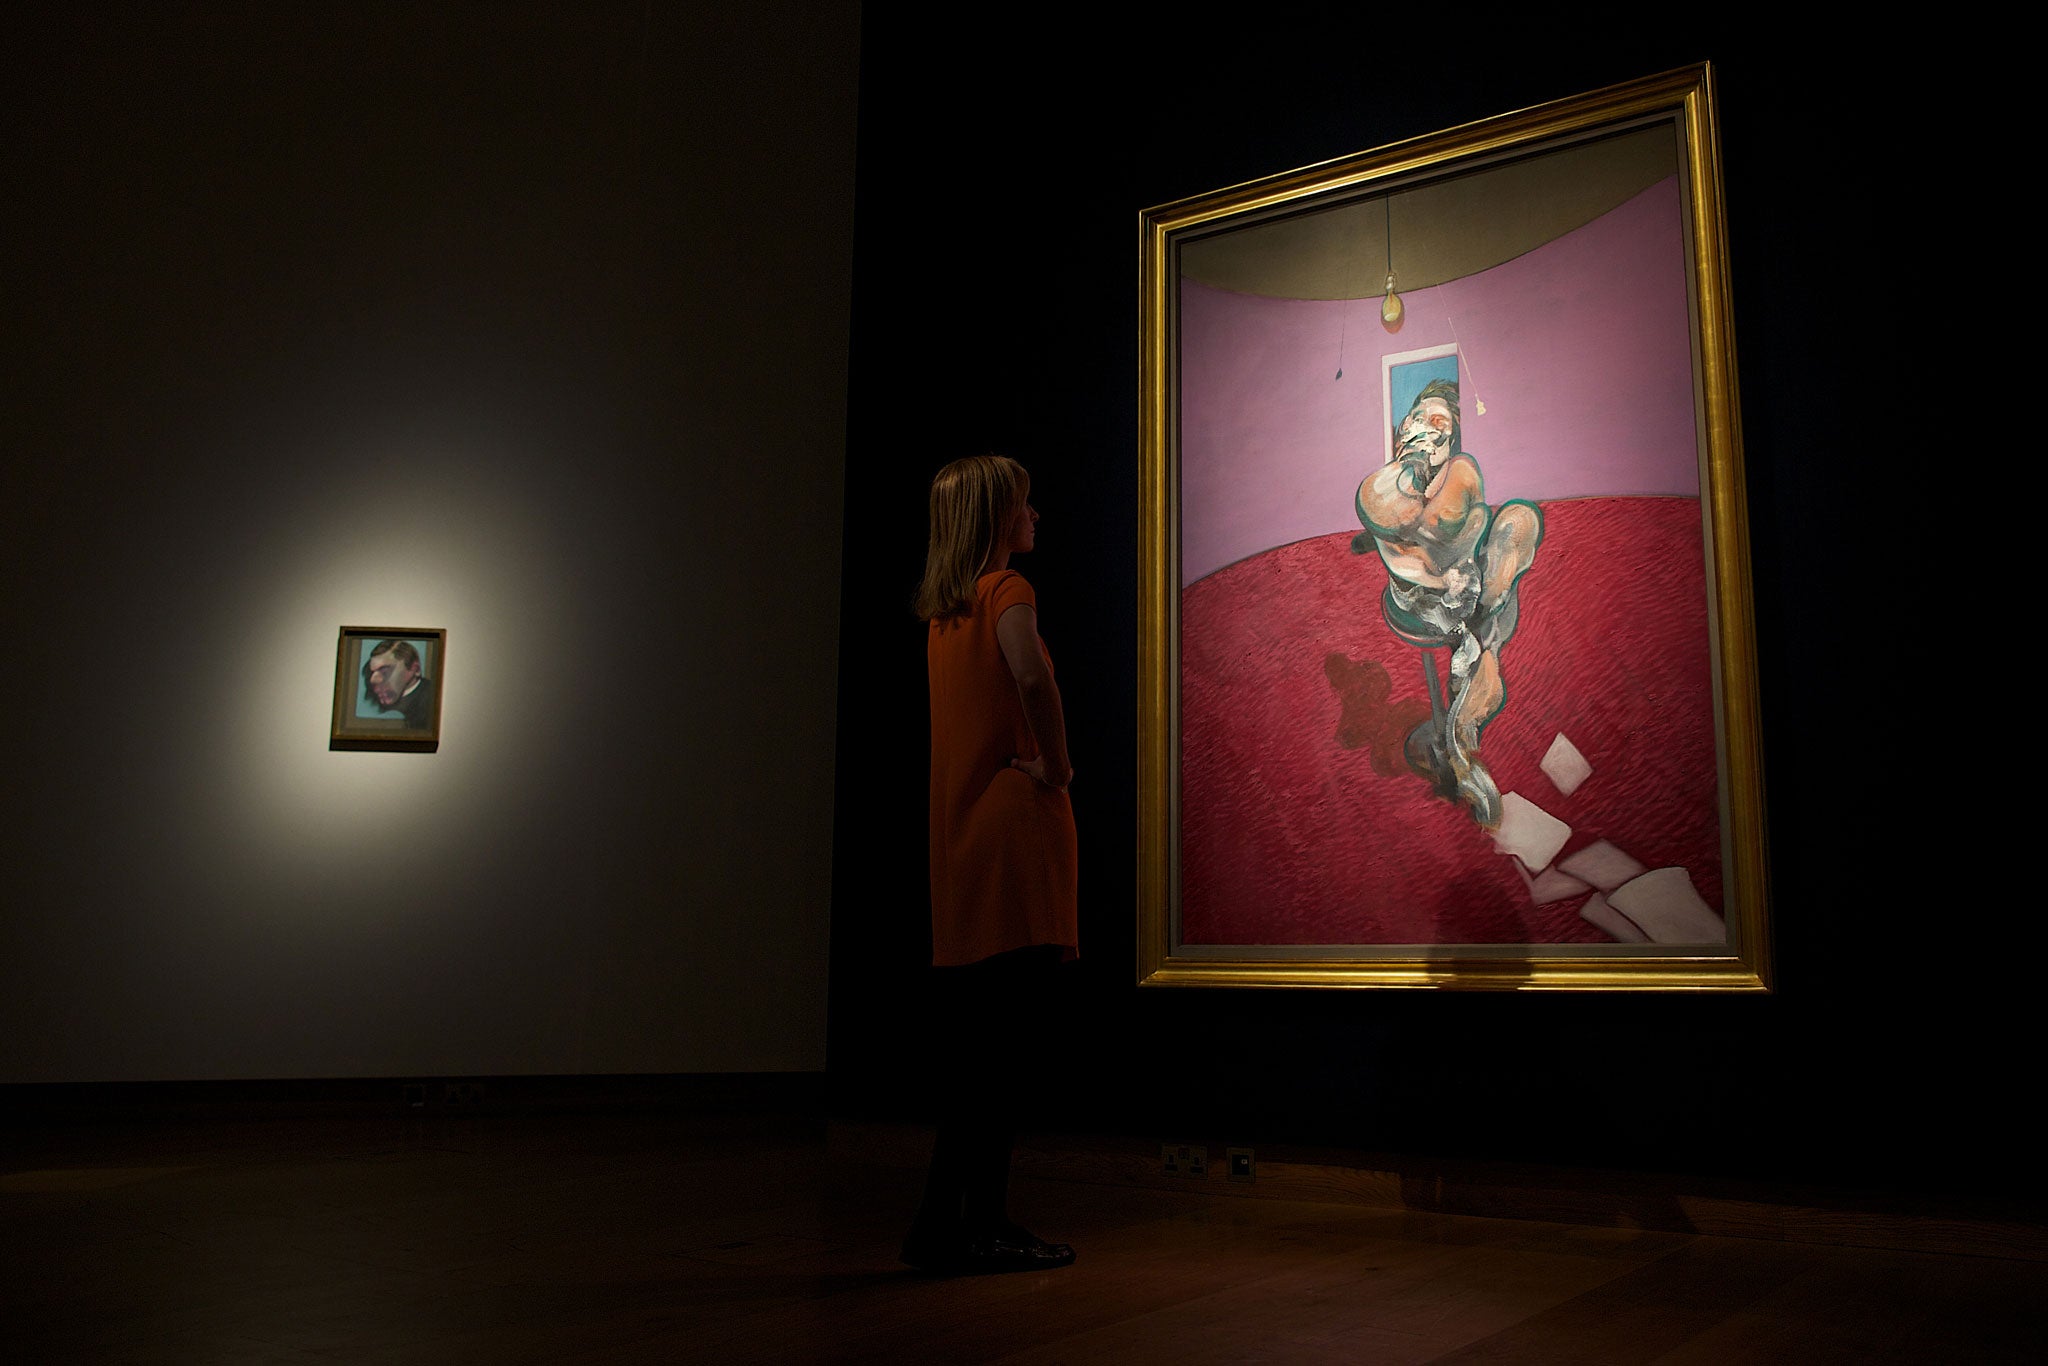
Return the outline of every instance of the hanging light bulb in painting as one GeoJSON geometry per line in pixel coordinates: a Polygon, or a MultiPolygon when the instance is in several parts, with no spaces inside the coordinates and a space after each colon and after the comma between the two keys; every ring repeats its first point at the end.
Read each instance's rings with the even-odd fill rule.
{"type": "Polygon", "coordinates": [[[1392,237],[1391,208],[1393,195],[1389,194],[1382,201],[1385,214],[1386,282],[1381,311],[1381,319],[1385,329],[1391,333],[1400,330],[1406,310],[1395,288],[1395,275],[1392,265],[1392,237]]]}

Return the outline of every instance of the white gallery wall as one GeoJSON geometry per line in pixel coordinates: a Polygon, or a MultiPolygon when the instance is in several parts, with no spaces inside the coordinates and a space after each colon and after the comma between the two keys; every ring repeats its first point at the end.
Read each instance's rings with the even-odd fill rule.
{"type": "Polygon", "coordinates": [[[167,16],[37,19],[9,55],[18,250],[8,262],[3,564],[11,689],[0,911],[0,1082],[821,1069],[823,1065],[858,9],[779,2],[746,9],[598,4],[265,13],[196,4],[167,16]],[[342,625],[446,628],[444,726],[437,753],[331,752],[327,742],[337,634],[342,625]]]}

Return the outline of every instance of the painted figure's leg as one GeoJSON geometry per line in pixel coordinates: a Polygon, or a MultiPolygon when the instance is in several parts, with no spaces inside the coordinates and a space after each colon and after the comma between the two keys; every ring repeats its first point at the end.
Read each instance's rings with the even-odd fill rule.
{"type": "Polygon", "coordinates": [[[1498,654],[1492,649],[1478,650],[1475,641],[1468,637],[1453,664],[1453,692],[1446,750],[1454,778],[1457,798],[1467,805],[1480,825],[1491,830],[1498,828],[1503,814],[1498,788],[1479,756],[1480,735],[1487,722],[1500,711],[1505,699],[1498,654]]]}
{"type": "Polygon", "coordinates": [[[1543,535],[1541,512],[1532,504],[1517,500],[1503,504],[1495,515],[1485,545],[1481,548],[1482,580],[1479,602],[1480,614],[1474,628],[1486,648],[1497,652],[1512,637],[1518,618],[1518,582],[1533,563],[1543,535]]]}

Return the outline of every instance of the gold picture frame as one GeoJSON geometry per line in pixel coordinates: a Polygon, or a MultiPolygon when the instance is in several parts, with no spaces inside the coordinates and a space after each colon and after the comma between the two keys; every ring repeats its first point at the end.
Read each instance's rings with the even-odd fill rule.
{"type": "Polygon", "coordinates": [[[1713,71],[1701,64],[1149,209],[1141,217],[1139,972],[1144,986],[1768,991],[1771,969],[1755,632],[1713,71]]]}
{"type": "Polygon", "coordinates": [[[440,743],[447,642],[446,629],[343,626],[339,633],[329,749],[436,752],[440,743]]]}

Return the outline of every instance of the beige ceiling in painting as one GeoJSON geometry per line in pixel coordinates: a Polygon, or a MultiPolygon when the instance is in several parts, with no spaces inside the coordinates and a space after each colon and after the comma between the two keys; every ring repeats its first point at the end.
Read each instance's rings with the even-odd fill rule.
{"type": "Polygon", "coordinates": [[[1391,264],[1402,292],[1430,286],[1492,268],[1583,226],[1678,170],[1675,129],[1662,123],[1639,131],[1419,184],[1372,197],[1182,243],[1179,264],[1182,277],[1220,288],[1275,297],[1330,299],[1378,296],[1384,289],[1391,218],[1391,264]]]}

